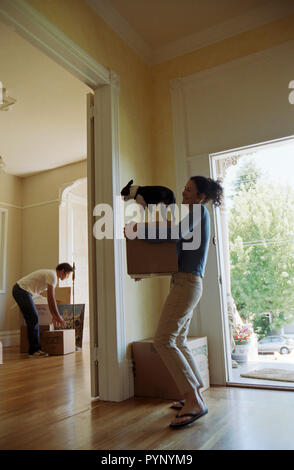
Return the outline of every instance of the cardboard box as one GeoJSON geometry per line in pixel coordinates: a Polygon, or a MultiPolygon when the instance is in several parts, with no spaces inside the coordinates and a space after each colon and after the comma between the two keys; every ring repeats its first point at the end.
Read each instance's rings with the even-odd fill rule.
{"type": "Polygon", "coordinates": [[[48,331],[44,332],[42,336],[42,349],[50,355],[63,355],[75,352],[75,329],[65,329],[61,330],[48,331]]]}
{"type": "Polygon", "coordinates": [[[127,268],[128,274],[134,276],[141,275],[137,277],[148,277],[151,275],[169,275],[178,271],[178,261],[176,241],[150,242],[136,238],[133,240],[126,238],[127,268]]]}
{"type": "MultiPolygon", "coordinates": [[[[40,325],[45,325],[50,324],[54,321],[53,320],[48,304],[46,303],[43,304],[35,303],[36,308],[38,312],[39,324],[40,325]]],[[[22,313],[19,308],[19,316],[20,324],[22,325],[26,325],[26,323],[24,317],[22,313]]]]}
{"type": "MultiPolygon", "coordinates": [[[[50,312],[49,307],[47,303],[47,290],[41,293],[35,300],[33,299],[39,314],[39,324],[45,324],[52,323],[52,316],[50,312]],[[43,300],[43,303],[40,303],[40,300],[43,300]]],[[[71,292],[71,287],[55,287],[55,297],[57,305],[70,304],[71,292]]],[[[20,325],[25,325],[25,320],[20,310],[19,313],[20,325]]]]}
{"type": "MultiPolygon", "coordinates": [[[[154,346],[152,338],[132,343],[132,351],[134,367],[134,390],[135,396],[148,396],[174,400],[178,400],[183,398],[175,383],[173,378],[158,354],[154,346]]],[[[200,390],[203,391],[209,388],[208,348],[207,347],[207,337],[188,337],[188,345],[191,350],[200,372],[204,387],[200,390]]]]}
{"type": "Polygon", "coordinates": [[[53,320],[48,304],[35,304],[36,308],[38,312],[39,321],[39,325],[44,325],[51,324],[53,320]]]}
{"type": "MultiPolygon", "coordinates": [[[[70,304],[71,300],[71,287],[55,287],[55,295],[56,303],[59,304],[70,304]]],[[[40,294],[46,298],[47,298],[47,290],[40,294]]]]}
{"type": "MultiPolygon", "coordinates": [[[[20,353],[28,353],[29,349],[29,343],[27,333],[27,325],[22,325],[20,331],[20,353]]],[[[39,325],[40,340],[41,348],[42,350],[43,346],[42,344],[43,340],[43,335],[44,331],[51,331],[55,330],[53,324],[49,324],[45,325],[39,325]]]]}

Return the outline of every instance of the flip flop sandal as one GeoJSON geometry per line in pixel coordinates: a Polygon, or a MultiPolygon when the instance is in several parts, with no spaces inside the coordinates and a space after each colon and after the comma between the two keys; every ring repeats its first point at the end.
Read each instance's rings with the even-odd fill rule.
{"type": "Polygon", "coordinates": [[[199,413],[198,414],[194,413],[187,413],[182,415],[178,415],[176,416],[177,418],[182,417],[180,418],[184,417],[191,418],[184,421],[177,423],[170,423],[170,427],[175,428],[180,428],[188,425],[192,423],[204,415],[208,413],[208,408],[206,408],[199,413]]]}
{"type": "Polygon", "coordinates": [[[178,410],[181,410],[183,407],[185,402],[183,401],[185,400],[180,400],[178,401],[173,403],[170,407],[170,408],[178,410]]]}

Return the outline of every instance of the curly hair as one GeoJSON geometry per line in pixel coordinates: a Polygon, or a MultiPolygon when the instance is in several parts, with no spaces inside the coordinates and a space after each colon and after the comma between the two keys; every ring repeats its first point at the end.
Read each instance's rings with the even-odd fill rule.
{"type": "Polygon", "coordinates": [[[211,201],[213,205],[217,207],[222,204],[223,196],[223,188],[219,181],[209,178],[202,176],[194,176],[189,179],[195,183],[199,193],[202,193],[206,195],[205,203],[211,201]]]}

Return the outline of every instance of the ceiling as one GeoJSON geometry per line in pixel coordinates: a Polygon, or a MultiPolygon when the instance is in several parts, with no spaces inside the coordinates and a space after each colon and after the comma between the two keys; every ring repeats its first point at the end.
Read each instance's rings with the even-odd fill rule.
{"type": "Polygon", "coordinates": [[[206,45],[273,21],[294,12],[294,0],[85,0],[89,5],[148,63],[153,64],[164,61],[206,45]]]}
{"type": "Polygon", "coordinates": [[[86,134],[86,95],[91,90],[85,85],[35,47],[25,40],[4,23],[0,22],[0,80],[8,91],[8,95],[17,100],[9,111],[0,111],[0,153],[6,165],[6,173],[24,177],[34,173],[50,169],[85,159],[87,139],[86,134]]]}
{"type": "Polygon", "coordinates": [[[127,21],[142,37],[151,47],[156,48],[164,45],[169,42],[178,40],[184,37],[211,27],[230,19],[248,12],[250,9],[267,4],[269,0],[245,0],[240,1],[232,0],[208,0],[210,1],[181,0],[109,0],[109,2],[127,21]]]}

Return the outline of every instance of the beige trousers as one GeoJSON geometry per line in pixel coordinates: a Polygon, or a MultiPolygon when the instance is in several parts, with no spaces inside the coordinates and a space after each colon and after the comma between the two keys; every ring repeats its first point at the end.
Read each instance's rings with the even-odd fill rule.
{"type": "Polygon", "coordinates": [[[187,344],[187,336],[194,309],[201,298],[202,292],[202,277],[189,273],[177,273],[172,276],[170,292],[165,302],[158,325],[154,340],[154,344],[161,358],[169,370],[182,394],[189,393],[203,387],[203,383],[198,368],[187,344]]]}

